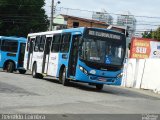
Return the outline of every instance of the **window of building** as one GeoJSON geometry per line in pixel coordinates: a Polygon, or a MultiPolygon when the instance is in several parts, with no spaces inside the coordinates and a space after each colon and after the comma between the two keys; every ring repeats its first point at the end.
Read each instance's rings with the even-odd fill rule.
{"type": "Polygon", "coordinates": [[[61,34],[56,34],[58,35],[54,35],[52,43],[51,52],[59,52],[60,44],[60,42],[61,34]]]}
{"type": "Polygon", "coordinates": [[[61,52],[67,53],[69,50],[70,44],[71,34],[69,33],[62,35],[61,46],[61,52]]]}
{"type": "Polygon", "coordinates": [[[11,52],[15,52],[16,53],[18,49],[18,42],[13,40],[3,40],[2,43],[1,49],[2,51],[11,52]]]}
{"type": "Polygon", "coordinates": [[[73,22],[73,28],[75,28],[79,27],[79,22],[73,22]]]}

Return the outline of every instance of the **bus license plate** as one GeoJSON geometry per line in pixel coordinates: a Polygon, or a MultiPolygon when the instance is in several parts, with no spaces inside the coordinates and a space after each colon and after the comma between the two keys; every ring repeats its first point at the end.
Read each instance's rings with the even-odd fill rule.
{"type": "Polygon", "coordinates": [[[97,80],[105,82],[108,80],[105,78],[100,78],[97,80]]]}

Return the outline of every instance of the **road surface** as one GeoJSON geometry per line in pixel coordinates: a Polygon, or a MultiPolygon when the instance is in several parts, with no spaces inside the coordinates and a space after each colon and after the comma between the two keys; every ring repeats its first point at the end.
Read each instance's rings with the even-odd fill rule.
{"type": "Polygon", "coordinates": [[[3,114],[17,114],[15,113],[21,114],[25,113],[26,114],[40,114],[38,113],[45,114],[144,114],[149,113],[160,114],[160,95],[159,95],[147,90],[140,90],[129,88],[118,87],[112,86],[105,86],[102,91],[97,91],[94,87],[87,84],[77,83],[73,83],[68,87],[62,86],[58,81],[51,78],[37,79],[34,78],[29,74],[22,75],[17,73],[6,73],[1,71],[0,74],[0,113],[3,114]]]}

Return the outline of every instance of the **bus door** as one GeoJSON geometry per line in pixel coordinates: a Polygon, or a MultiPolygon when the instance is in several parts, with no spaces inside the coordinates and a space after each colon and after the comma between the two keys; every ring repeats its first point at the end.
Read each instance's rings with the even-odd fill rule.
{"type": "MultiPolygon", "coordinates": [[[[42,73],[46,74],[48,69],[49,57],[49,55],[51,47],[52,35],[47,35],[49,36],[46,36],[45,41],[46,39],[44,50],[43,60],[42,65],[42,73]]],[[[45,36],[41,36],[44,37],[45,37],[45,36]]],[[[43,38],[42,37],[42,39],[43,39],[43,38]]]]}
{"type": "Polygon", "coordinates": [[[78,59],[78,55],[79,43],[81,35],[82,34],[76,34],[78,35],[73,35],[72,37],[72,41],[70,53],[69,61],[69,65],[68,69],[69,67],[68,72],[69,76],[75,76],[76,72],[76,68],[78,59]]]}
{"type": "Polygon", "coordinates": [[[19,54],[18,63],[19,67],[23,67],[24,58],[25,48],[26,44],[24,43],[20,43],[20,47],[19,54]]]}
{"type": "Polygon", "coordinates": [[[27,44],[28,49],[27,47],[28,51],[28,55],[27,64],[27,69],[31,68],[32,63],[33,49],[34,45],[35,37],[33,38],[28,38],[28,44],[27,42],[28,46],[27,44]]]}
{"type": "Polygon", "coordinates": [[[2,66],[2,62],[1,64],[2,59],[1,56],[2,58],[1,51],[1,44],[2,40],[0,38],[0,68],[2,66]]]}
{"type": "Polygon", "coordinates": [[[59,58],[60,42],[61,38],[61,33],[57,33],[59,34],[54,34],[53,39],[51,44],[51,48],[49,56],[49,60],[47,72],[47,75],[56,77],[58,72],[58,68],[59,58]]]}

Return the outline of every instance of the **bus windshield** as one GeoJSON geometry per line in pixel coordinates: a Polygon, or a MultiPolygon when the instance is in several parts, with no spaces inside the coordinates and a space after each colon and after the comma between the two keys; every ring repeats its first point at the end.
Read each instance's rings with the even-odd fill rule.
{"type": "Polygon", "coordinates": [[[122,47],[122,43],[118,42],[114,42],[106,41],[99,39],[92,39],[84,38],[82,43],[81,45],[80,54],[80,58],[86,61],[91,62],[99,63],[107,65],[122,65],[123,61],[124,53],[125,51],[123,45],[122,47]]]}

